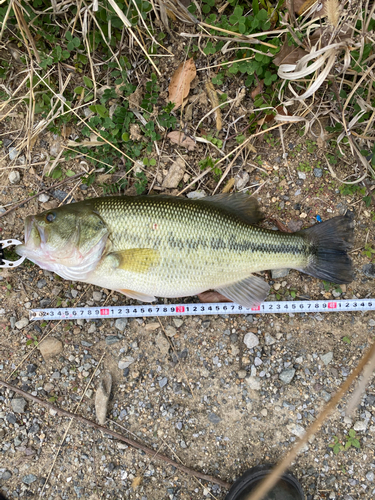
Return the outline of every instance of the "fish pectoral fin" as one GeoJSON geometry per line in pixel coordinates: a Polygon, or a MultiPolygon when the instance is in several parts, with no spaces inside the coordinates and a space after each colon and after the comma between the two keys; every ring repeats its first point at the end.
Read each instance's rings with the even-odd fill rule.
{"type": "Polygon", "coordinates": [[[160,256],[159,251],[149,248],[136,248],[115,252],[108,255],[116,258],[118,263],[116,268],[128,271],[142,273],[146,273],[150,268],[158,263],[160,256]]]}
{"type": "Polygon", "coordinates": [[[268,295],[270,287],[264,280],[253,275],[250,276],[239,282],[224,287],[216,288],[215,290],[234,302],[246,307],[252,307],[261,303],[268,295]]]}
{"type": "Polygon", "coordinates": [[[261,212],[258,201],[254,198],[244,193],[222,193],[217,195],[201,198],[200,201],[206,203],[234,214],[237,217],[249,224],[255,224],[264,218],[261,212]]]}
{"type": "Polygon", "coordinates": [[[156,300],[156,297],[131,290],[125,289],[118,289],[116,291],[136,300],[139,300],[145,302],[152,302],[156,300]]]}

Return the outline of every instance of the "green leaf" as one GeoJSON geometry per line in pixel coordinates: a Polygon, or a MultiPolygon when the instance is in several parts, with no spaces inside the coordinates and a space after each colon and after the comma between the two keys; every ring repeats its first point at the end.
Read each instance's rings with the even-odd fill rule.
{"type": "Polygon", "coordinates": [[[93,84],[91,79],[86,76],[83,76],[83,80],[85,84],[89,89],[93,88],[93,84]]]}
{"type": "Polygon", "coordinates": [[[78,94],[82,94],[83,90],[83,87],[81,86],[77,86],[79,87],[74,88],[74,93],[78,94]]]}
{"type": "Polygon", "coordinates": [[[71,177],[75,175],[75,172],[69,169],[66,173],[67,177],[71,177]]]}
{"type": "Polygon", "coordinates": [[[343,342],[349,345],[351,343],[351,339],[347,336],[344,336],[342,339],[343,342]]]}
{"type": "Polygon", "coordinates": [[[254,14],[257,15],[259,11],[259,1],[257,0],[253,0],[252,5],[254,14]]]}
{"type": "Polygon", "coordinates": [[[360,443],[358,439],[352,439],[351,443],[352,443],[353,446],[359,449],[360,447],[360,443]]]}
{"type": "Polygon", "coordinates": [[[127,132],[126,132],[122,134],[122,139],[124,142],[128,142],[130,139],[130,134],[127,132]]]}
{"type": "Polygon", "coordinates": [[[66,35],[65,34],[67,40],[69,41],[73,40],[71,39],[73,38],[71,33],[69,32],[67,32],[66,35]]]}
{"type": "Polygon", "coordinates": [[[350,437],[355,437],[356,435],[356,431],[354,429],[350,429],[348,433],[350,437]]]}
{"type": "Polygon", "coordinates": [[[89,109],[93,112],[98,114],[101,118],[105,118],[109,116],[109,112],[104,106],[100,104],[96,104],[96,105],[89,106],[89,109]]]}

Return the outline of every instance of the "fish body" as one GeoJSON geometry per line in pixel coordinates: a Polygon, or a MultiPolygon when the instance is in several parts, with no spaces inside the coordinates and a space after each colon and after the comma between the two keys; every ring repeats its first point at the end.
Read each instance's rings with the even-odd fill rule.
{"type": "Polygon", "coordinates": [[[24,255],[41,267],[55,272],[64,278],[84,282],[119,291],[131,297],[145,301],[153,301],[157,297],[178,297],[195,295],[209,289],[215,289],[230,299],[247,306],[262,302],[268,293],[269,285],[252,273],[271,269],[294,268],[336,283],[352,281],[351,261],[346,253],[351,244],[353,230],[348,217],[338,217],[307,230],[292,234],[268,230],[254,225],[262,218],[256,200],[243,194],[213,196],[198,200],[166,196],[114,197],[96,198],[68,205],[26,219],[26,244],[16,248],[19,255],[24,255]]]}

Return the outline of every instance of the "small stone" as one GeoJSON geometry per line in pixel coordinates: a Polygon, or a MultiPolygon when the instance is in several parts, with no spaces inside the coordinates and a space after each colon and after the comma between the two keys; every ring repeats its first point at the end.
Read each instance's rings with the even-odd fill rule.
{"type": "Polygon", "coordinates": [[[370,471],[366,473],[366,478],[369,482],[373,482],[374,480],[374,472],[372,471],[370,471]]]}
{"type": "Polygon", "coordinates": [[[302,180],[305,180],[306,178],[306,173],[304,172],[298,171],[298,178],[302,180]]]}
{"type": "Polygon", "coordinates": [[[159,384],[160,388],[162,388],[166,386],[168,382],[168,378],[167,377],[163,377],[160,381],[159,379],[159,384]]]}
{"type": "Polygon", "coordinates": [[[333,352],[329,352],[325,354],[320,356],[320,358],[322,361],[326,366],[332,361],[333,357],[333,352]]]}
{"type": "Polygon", "coordinates": [[[176,427],[179,431],[180,430],[182,429],[182,425],[183,425],[181,421],[180,421],[176,423],[176,427]]]}
{"type": "Polygon", "coordinates": [[[29,320],[26,318],[24,317],[20,319],[20,320],[15,323],[15,327],[20,330],[24,328],[29,324],[29,320]]]}
{"type": "Polygon", "coordinates": [[[19,151],[14,147],[9,147],[9,159],[12,161],[17,158],[18,154],[19,156],[19,151]]]}
{"type": "Polygon", "coordinates": [[[39,195],[38,199],[40,203],[46,203],[48,202],[50,198],[47,194],[43,193],[39,195]]]}
{"type": "Polygon", "coordinates": [[[249,180],[250,177],[248,172],[244,171],[240,171],[235,177],[235,183],[234,185],[237,191],[239,191],[244,188],[247,184],[249,180]]]}
{"type": "Polygon", "coordinates": [[[366,431],[367,427],[367,423],[364,421],[356,421],[353,427],[355,431],[366,431]]]}
{"type": "Polygon", "coordinates": [[[54,385],[50,383],[46,383],[43,388],[47,393],[51,392],[54,388],[54,385]]]}
{"type": "Polygon", "coordinates": [[[62,147],[60,137],[56,135],[54,136],[54,140],[52,143],[50,147],[50,155],[54,157],[58,156],[62,147]]]}
{"type": "Polygon", "coordinates": [[[108,406],[112,385],[112,378],[111,374],[107,370],[102,376],[99,382],[98,388],[96,392],[95,399],[95,408],[96,414],[99,424],[104,425],[106,418],[108,406]]]}
{"type": "Polygon", "coordinates": [[[187,198],[194,199],[199,199],[203,198],[207,196],[206,192],[202,190],[199,190],[190,192],[187,194],[187,198]]]}
{"type": "Polygon", "coordinates": [[[245,380],[248,385],[249,385],[250,389],[256,390],[257,391],[261,389],[261,385],[259,380],[255,377],[254,376],[250,376],[245,379],[245,380]]]}
{"type": "Polygon", "coordinates": [[[162,353],[163,354],[168,354],[170,347],[170,345],[168,341],[162,333],[160,332],[155,339],[155,342],[158,347],[162,353]]]}
{"type": "Polygon", "coordinates": [[[125,329],[128,323],[128,320],[125,318],[117,318],[115,322],[115,326],[119,331],[123,332],[125,329]]]}
{"type": "Polygon", "coordinates": [[[177,332],[176,328],[170,325],[169,325],[165,327],[165,332],[168,337],[173,337],[177,332]]]}
{"type": "Polygon", "coordinates": [[[160,323],[156,322],[150,322],[145,325],[145,330],[148,331],[153,331],[159,328],[160,328],[160,323]]]}
{"type": "Polygon", "coordinates": [[[18,184],[20,181],[20,175],[18,171],[13,170],[8,176],[9,182],[14,185],[18,184]]]}
{"type": "Polygon", "coordinates": [[[295,221],[296,220],[292,220],[288,223],[288,227],[291,231],[296,232],[300,230],[301,230],[302,226],[303,226],[303,222],[299,220],[295,221]]]}
{"type": "Polygon", "coordinates": [[[171,166],[169,170],[162,183],[162,187],[167,188],[174,189],[172,188],[177,188],[184,175],[186,167],[185,162],[182,158],[178,157],[174,163],[171,166]]]}
{"type": "Polygon", "coordinates": [[[314,168],[313,173],[316,178],[321,178],[323,176],[323,172],[322,169],[318,168],[314,168]]]}
{"type": "Polygon", "coordinates": [[[296,424],[291,424],[287,426],[288,430],[294,435],[300,438],[305,434],[305,429],[302,425],[296,424]]]}
{"type": "Polygon", "coordinates": [[[209,421],[214,424],[218,424],[221,420],[221,419],[218,415],[214,413],[210,413],[208,416],[209,421]]]}
{"type": "Polygon", "coordinates": [[[33,474],[28,474],[22,478],[22,482],[25,484],[29,485],[36,481],[37,479],[37,477],[33,474]]]}
{"type": "Polygon", "coordinates": [[[39,280],[38,280],[37,284],[37,288],[41,289],[45,287],[47,285],[47,281],[45,279],[41,279],[39,280]]]}
{"type": "Polygon", "coordinates": [[[374,327],[375,325],[375,321],[374,319],[370,319],[368,323],[368,324],[370,327],[374,327]]]}
{"type": "Polygon", "coordinates": [[[96,291],[94,291],[93,294],[93,300],[96,302],[98,302],[102,300],[102,296],[103,296],[102,292],[96,291]]]}
{"type": "Polygon", "coordinates": [[[269,334],[267,332],[265,335],[265,344],[268,345],[273,345],[276,341],[276,339],[269,334]]]}
{"type": "Polygon", "coordinates": [[[375,265],[371,263],[363,265],[362,270],[363,274],[370,278],[375,278],[375,265]]]}
{"type": "Polygon", "coordinates": [[[129,367],[130,365],[134,363],[135,359],[134,358],[130,356],[126,356],[120,360],[118,364],[118,368],[122,370],[129,367]]]}
{"type": "Polygon", "coordinates": [[[262,412],[260,412],[263,417],[266,417],[268,414],[268,412],[266,408],[265,408],[260,411],[262,412]]]}
{"type": "Polygon", "coordinates": [[[245,378],[247,374],[246,370],[239,370],[238,372],[238,376],[240,379],[244,379],[245,378]]]}
{"type": "Polygon", "coordinates": [[[26,400],[24,398],[20,397],[21,398],[15,398],[11,400],[11,402],[12,410],[16,413],[24,413],[26,404],[27,404],[26,400]]]}
{"type": "Polygon", "coordinates": [[[53,337],[48,337],[39,344],[38,347],[45,361],[49,360],[51,358],[56,356],[62,352],[63,350],[63,345],[61,341],[53,337]]]}
{"type": "Polygon", "coordinates": [[[111,345],[118,342],[120,340],[119,337],[112,335],[105,337],[106,346],[107,345],[111,345]]]}
{"type": "Polygon", "coordinates": [[[262,365],[262,361],[259,357],[255,357],[254,362],[254,364],[256,367],[262,365]]]}
{"type": "Polygon", "coordinates": [[[290,270],[291,269],[286,268],[284,269],[275,269],[271,270],[271,273],[272,279],[276,279],[286,277],[288,274],[290,270]]]}
{"type": "Polygon", "coordinates": [[[259,340],[257,336],[253,333],[252,332],[248,332],[245,336],[244,338],[244,342],[247,347],[247,348],[251,349],[255,347],[259,344],[259,340]]]}
{"type": "Polygon", "coordinates": [[[95,323],[91,323],[90,328],[89,326],[88,333],[91,334],[92,334],[96,332],[96,327],[95,323]]]}
{"type": "Polygon", "coordinates": [[[176,327],[176,328],[180,328],[183,324],[184,323],[182,319],[178,318],[173,318],[173,321],[176,327]]]}
{"type": "Polygon", "coordinates": [[[291,382],[295,375],[296,370],[294,369],[289,369],[285,370],[279,374],[279,379],[286,384],[288,384],[291,382]]]}
{"type": "Polygon", "coordinates": [[[11,471],[7,470],[5,470],[2,474],[1,479],[5,481],[6,480],[10,479],[12,476],[12,475],[11,471]]]}

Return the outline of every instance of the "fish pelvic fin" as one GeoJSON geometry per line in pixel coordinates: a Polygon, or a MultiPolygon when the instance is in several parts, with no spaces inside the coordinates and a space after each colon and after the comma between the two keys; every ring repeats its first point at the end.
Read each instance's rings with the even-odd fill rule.
{"type": "Polygon", "coordinates": [[[152,302],[156,300],[156,297],[131,290],[125,289],[118,289],[116,291],[125,295],[130,298],[141,301],[146,302],[152,302]]]}
{"type": "Polygon", "coordinates": [[[117,252],[113,252],[109,255],[113,257],[117,260],[118,264],[115,268],[120,269],[127,271],[139,273],[145,273],[152,267],[156,265],[159,261],[160,256],[159,251],[154,249],[148,248],[136,248],[117,252]]]}
{"type": "Polygon", "coordinates": [[[224,287],[216,288],[215,290],[234,302],[245,307],[252,307],[261,304],[269,293],[270,286],[262,279],[251,274],[250,276],[239,282],[224,287]]]}
{"type": "Polygon", "coordinates": [[[255,224],[261,221],[264,217],[261,211],[257,199],[244,193],[224,193],[206,197],[199,200],[199,201],[221,209],[231,213],[243,221],[249,224],[255,224]]]}
{"type": "Polygon", "coordinates": [[[354,223],[351,217],[347,215],[336,217],[297,233],[304,237],[309,247],[309,261],[308,266],[300,270],[314,277],[338,284],[350,283],[354,278],[352,261],[347,252],[353,247],[354,237],[354,223]]]}

